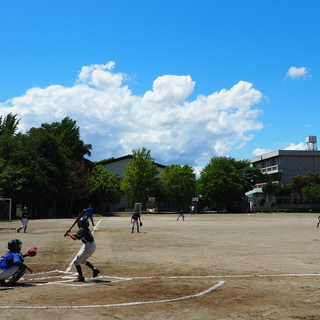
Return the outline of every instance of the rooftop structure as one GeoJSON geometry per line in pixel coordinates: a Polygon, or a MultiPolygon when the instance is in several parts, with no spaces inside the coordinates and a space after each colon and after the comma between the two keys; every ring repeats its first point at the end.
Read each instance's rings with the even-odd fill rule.
{"type": "MultiPolygon", "coordinates": [[[[291,177],[296,174],[303,175],[309,175],[309,173],[320,173],[320,151],[316,150],[279,150],[270,152],[250,159],[252,166],[261,169],[262,172],[268,174],[270,177],[272,182],[282,184],[287,184],[291,182],[291,177]]],[[[256,185],[256,187],[261,187],[261,185],[256,185]]]]}

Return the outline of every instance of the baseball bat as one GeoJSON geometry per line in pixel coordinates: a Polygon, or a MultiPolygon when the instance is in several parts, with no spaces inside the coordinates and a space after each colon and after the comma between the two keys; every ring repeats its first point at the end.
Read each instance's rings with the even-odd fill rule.
{"type": "MultiPolygon", "coordinates": [[[[68,231],[72,231],[70,230],[75,226],[82,216],[85,211],[86,213],[86,209],[83,209],[79,215],[71,226],[68,230],[68,231]]],[[[66,235],[67,234],[63,235],[66,236],[66,235]]]]}

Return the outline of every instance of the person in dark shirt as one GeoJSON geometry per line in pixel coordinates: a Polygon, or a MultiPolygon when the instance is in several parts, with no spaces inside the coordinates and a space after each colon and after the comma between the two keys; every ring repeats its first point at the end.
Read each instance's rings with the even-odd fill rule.
{"type": "Polygon", "coordinates": [[[136,224],[137,232],[140,233],[139,228],[139,226],[141,222],[141,216],[138,209],[135,209],[135,211],[132,215],[131,219],[132,227],[132,231],[130,232],[134,233],[134,227],[136,224]]]}
{"type": "Polygon", "coordinates": [[[94,211],[91,204],[90,204],[88,208],[86,210],[86,214],[87,218],[91,220],[92,226],[94,226],[93,217],[93,213],[94,211]]]}
{"type": "Polygon", "coordinates": [[[84,282],[85,280],[82,270],[81,264],[84,264],[90,268],[93,272],[93,278],[98,276],[100,270],[92,265],[87,259],[94,253],[96,249],[96,245],[94,239],[91,232],[89,228],[89,222],[86,217],[82,217],[78,223],[79,230],[76,234],[72,234],[68,229],[64,235],[69,237],[74,240],[81,240],[85,245],[84,250],[80,255],[79,254],[74,262],[78,273],[78,278],[74,281],[79,282],[84,282]]]}

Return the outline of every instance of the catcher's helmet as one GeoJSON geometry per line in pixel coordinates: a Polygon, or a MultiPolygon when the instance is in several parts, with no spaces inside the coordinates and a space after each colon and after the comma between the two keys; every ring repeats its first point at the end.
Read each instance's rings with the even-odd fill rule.
{"type": "Polygon", "coordinates": [[[21,249],[22,244],[21,240],[17,239],[13,239],[9,241],[8,244],[8,248],[10,251],[14,251],[17,249],[15,248],[19,248],[21,249]]]}
{"type": "Polygon", "coordinates": [[[82,217],[78,222],[78,226],[79,228],[83,227],[81,228],[85,227],[89,227],[89,222],[87,218],[86,217],[82,217]]]}

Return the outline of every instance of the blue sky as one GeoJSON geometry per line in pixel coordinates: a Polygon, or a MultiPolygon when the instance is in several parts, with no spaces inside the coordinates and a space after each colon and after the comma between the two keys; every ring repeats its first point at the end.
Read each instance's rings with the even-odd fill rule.
{"type": "Polygon", "coordinates": [[[15,114],[21,119],[20,130],[25,131],[31,128],[61,120],[67,115],[77,121],[84,142],[93,144],[91,161],[95,161],[130,154],[132,149],[145,147],[151,150],[151,155],[161,164],[188,164],[197,168],[206,165],[213,156],[230,156],[239,160],[248,159],[268,151],[288,148],[304,149],[307,135],[319,136],[320,101],[320,19],[320,1],[310,0],[260,0],[216,0],[178,1],[172,0],[62,1],[58,0],[6,1],[0,0],[1,31],[0,36],[0,115],[15,114]]]}

